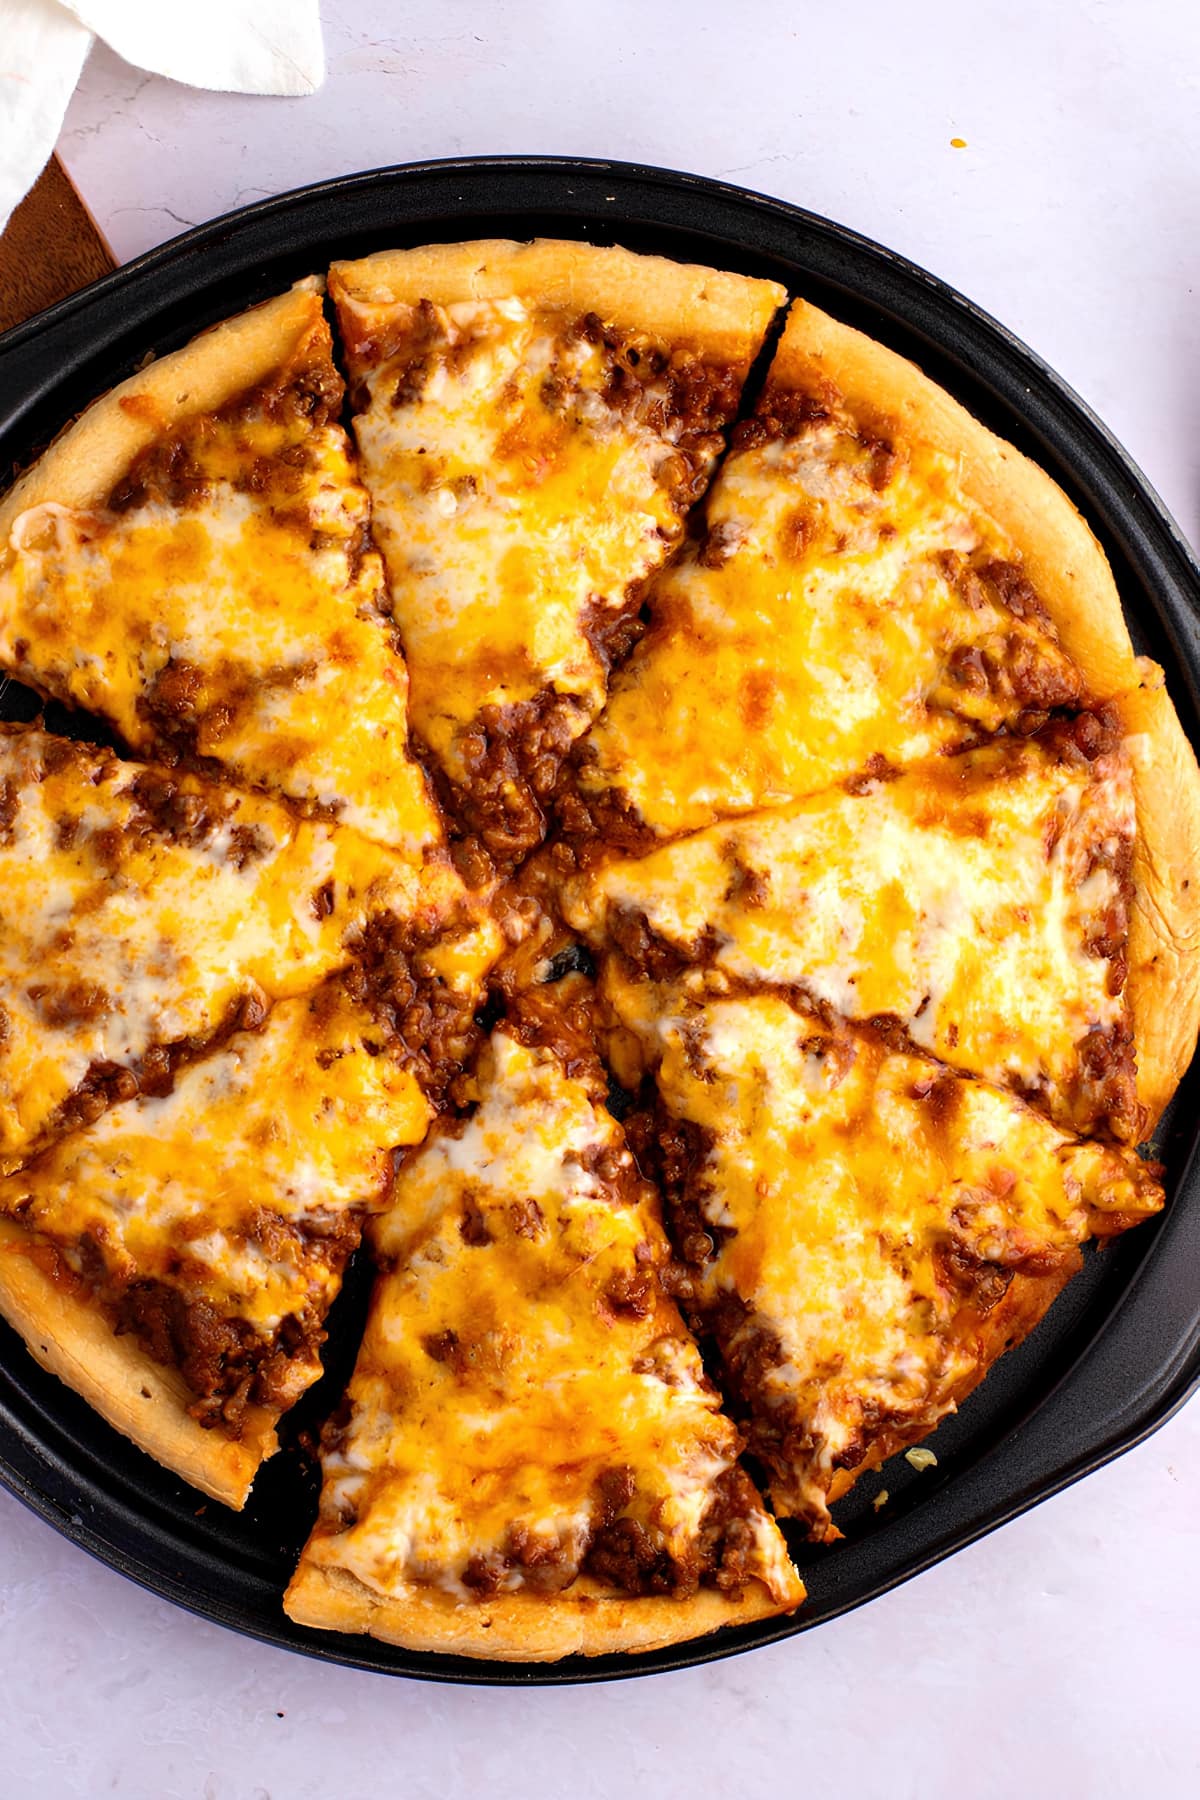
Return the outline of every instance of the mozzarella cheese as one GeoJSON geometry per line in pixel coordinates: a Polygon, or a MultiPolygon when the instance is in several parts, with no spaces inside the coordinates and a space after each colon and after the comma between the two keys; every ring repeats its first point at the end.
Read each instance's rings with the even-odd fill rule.
{"type": "Polygon", "coordinates": [[[332,814],[377,840],[409,851],[440,841],[440,828],[420,769],[407,755],[407,670],[395,647],[380,557],[366,545],[369,504],[351,466],[345,434],[338,425],[245,410],[192,422],[178,440],[190,475],[165,493],[154,480],[133,504],[82,511],[47,502],[19,514],[0,553],[0,660],[32,685],[111,721],[129,746],[145,753],[176,745],[220,764],[233,775],[332,814]]]}
{"type": "MultiPolygon", "coordinates": [[[[602,346],[569,331],[574,320],[511,300],[397,307],[388,321],[388,340],[402,344],[401,353],[357,369],[369,401],[354,424],[410,672],[412,723],[456,783],[470,775],[468,731],[486,707],[507,708],[552,691],[578,703],[565,728],[578,735],[603,702],[607,673],[589,638],[589,624],[625,607],[630,588],[660,563],[682,527],[671,478],[679,424],[654,427],[637,411],[618,411],[603,397],[608,368],[602,346]]],[[[712,465],[716,438],[700,459],[701,470],[712,465]]],[[[355,318],[354,301],[339,298],[344,317],[355,318]]],[[[346,330],[351,347],[362,333],[346,330]]]]}
{"type": "MultiPolygon", "coordinates": [[[[655,1272],[667,1253],[617,1126],[584,1083],[567,1077],[551,1051],[526,1048],[500,1030],[483,1060],[479,1109],[458,1136],[447,1126],[400,1169],[392,1207],[373,1229],[385,1266],[351,1387],[351,1421],[325,1452],[321,1518],[305,1558],[348,1571],[369,1587],[392,1597],[426,1583],[467,1601],[478,1590],[480,1565],[491,1568],[490,1592],[566,1587],[580,1571],[604,1501],[604,1481],[629,1476],[617,1510],[644,1526],[663,1555],[687,1563],[720,1477],[734,1466],[739,1445],[674,1307],[658,1291],[655,1272]]],[[[757,1509],[745,1521],[754,1545],[750,1567],[779,1599],[796,1599],[798,1584],[774,1525],[757,1509]]]]}
{"type": "Polygon", "coordinates": [[[1011,561],[1016,552],[997,527],[963,495],[952,460],[922,446],[898,446],[882,481],[874,447],[862,441],[849,419],[832,417],[787,437],[737,450],[726,460],[708,497],[706,543],[690,546],[648,593],[651,627],[613,684],[607,707],[586,741],[580,787],[592,798],[613,790],[657,836],[674,836],[721,818],[817,792],[867,766],[874,755],[902,765],[1012,723],[1027,705],[1031,671],[1054,705],[1080,700],[1079,680],[1046,623],[1011,611],[972,574],[993,559],[1011,561]],[[1014,693],[1007,671],[1026,670],[1025,688],[1014,693]]]}
{"type": "Polygon", "coordinates": [[[800,988],[811,1001],[857,1021],[888,1014],[902,1023],[913,1042],[958,1068],[1040,1095],[1062,1121],[1092,1126],[1079,1046],[1098,1034],[1115,1042],[1125,1026],[1124,996],[1113,988],[1111,962],[1092,947],[1126,912],[1118,867],[1128,864],[1135,824],[1131,774],[1123,754],[1064,761],[1032,740],[998,745],[931,763],[854,793],[839,788],[800,803],[708,828],[639,859],[616,862],[566,887],[562,904],[568,920],[601,945],[621,915],[641,915],[658,939],[724,980],[800,988]]]}
{"type": "Polygon", "coordinates": [[[979,1324],[1015,1272],[1070,1274],[1085,1237],[1120,1229],[1162,1206],[1162,1191],[1146,1167],[1132,1154],[1071,1138],[1004,1091],[950,1074],[919,1058],[890,1052],[877,1040],[800,1017],[776,995],[694,1003],[679,991],[609,974],[606,994],[623,1026],[637,1036],[670,1114],[700,1130],[702,1145],[682,1196],[711,1236],[694,1280],[694,1304],[716,1324],[727,1374],[752,1409],[751,1446],[769,1463],[775,1509],[805,1519],[816,1536],[833,1535],[826,1502],[832,1482],[868,1457],[925,1434],[983,1374],[1002,1345],[987,1349],[979,1324]],[[965,1288],[952,1278],[955,1262],[971,1272],[965,1288]]]}
{"type": "MultiPolygon", "coordinates": [[[[87,1245],[104,1266],[106,1286],[121,1290],[143,1280],[163,1282],[272,1338],[287,1319],[321,1320],[338,1291],[346,1245],[333,1235],[340,1215],[380,1206],[389,1190],[393,1147],[419,1142],[433,1113],[414,1076],[377,1048],[372,1021],[332,984],[307,997],[280,1002],[259,1033],[240,1032],[205,1060],[182,1069],[168,1095],[137,1097],[50,1148],[25,1171],[0,1179],[0,1210],[50,1242],[85,1282],[93,1269],[81,1254],[87,1245]]],[[[321,1372],[312,1342],[291,1369],[292,1399],[321,1372]]]]}
{"type": "Polygon", "coordinates": [[[349,959],[347,939],[377,912],[409,919],[448,912],[462,890],[449,868],[409,862],[351,831],[299,819],[273,801],[190,777],[174,777],[30,730],[11,729],[0,737],[0,1155],[11,1163],[54,1130],[62,1107],[97,1068],[135,1071],[148,1050],[213,1035],[246,997],[278,999],[306,990],[349,959]]]}

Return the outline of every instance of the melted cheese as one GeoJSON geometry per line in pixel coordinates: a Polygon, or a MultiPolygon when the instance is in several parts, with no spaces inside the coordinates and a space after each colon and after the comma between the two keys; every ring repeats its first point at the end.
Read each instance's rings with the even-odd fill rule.
{"type": "Polygon", "coordinates": [[[1081,1041],[1092,1033],[1118,1034],[1125,1018],[1123,994],[1109,992],[1110,962],[1088,949],[1126,904],[1113,865],[1128,855],[1135,824],[1131,777],[1125,758],[1109,754],[1092,764],[1060,762],[1033,739],[1025,744],[1003,743],[927,766],[854,794],[838,789],[804,802],[703,830],[640,859],[618,862],[567,888],[562,903],[570,921],[602,945],[616,916],[641,913],[658,938],[722,976],[759,985],[794,987],[846,1018],[896,1017],[915,1042],[951,1065],[1039,1095],[1062,1122],[1080,1123],[1081,1041]]]}
{"type": "MultiPolygon", "coordinates": [[[[665,1554],[684,1560],[696,1541],[717,1480],[736,1460],[738,1443],[674,1307],[653,1285],[641,1318],[620,1310],[622,1286],[652,1273],[667,1255],[665,1240],[635,1187],[614,1185],[613,1168],[627,1184],[633,1170],[618,1127],[583,1083],[568,1078],[554,1057],[497,1033],[483,1061],[479,1109],[458,1136],[448,1127],[400,1170],[392,1209],[376,1226],[376,1243],[392,1270],[381,1281],[351,1387],[352,1416],[335,1449],[326,1449],[321,1519],[306,1556],[321,1565],[345,1569],[378,1592],[394,1596],[421,1582],[469,1599],[468,1564],[492,1561],[503,1592],[538,1583],[539,1559],[553,1558],[553,1587],[575,1579],[595,1526],[602,1477],[631,1470],[636,1486],[619,1510],[642,1525],[665,1554]]],[[[780,1598],[796,1596],[797,1582],[772,1522],[756,1510],[745,1521],[757,1544],[750,1565],[780,1598]]]]}
{"type": "MultiPolygon", "coordinates": [[[[549,689],[579,702],[571,730],[581,732],[603,702],[606,669],[589,642],[587,620],[624,607],[630,587],[658,566],[682,527],[671,481],[677,426],[654,427],[614,410],[602,396],[608,368],[601,346],[567,332],[571,319],[529,310],[516,300],[400,308],[388,322],[389,338],[409,336],[408,353],[358,370],[370,400],[354,425],[409,668],[412,722],[456,783],[470,776],[462,737],[485,709],[530,701],[549,689]],[[437,343],[413,372],[412,334],[426,353],[431,333],[437,343]]],[[[353,346],[354,302],[341,301],[353,346]]]]}
{"type": "Polygon", "coordinates": [[[774,1506],[807,1521],[818,1537],[828,1531],[827,1495],[843,1452],[859,1458],[923,1435],[985,1371],[989,1357],[962,1292],[945,1275],[955,1254],[1002,1277],[1018,1269],[1068,1272],[1089,1233],[1116,1230],[1162,1206],[1162,1191],[1136,1156],[1072,1139],[1009,1095],[840,1028],[832,1032],[798,1016],[774,995],[693,1005],[682,993],[609,977],[607,997],[657,1069],[658,1087],[670,1112],[706,1133],[686,1196],[718,1235],[714,1255],[696,1275],[696,1301],[705,1312],[730,1292],[745,1304],[736,1324],[717,1324],[727,1368],[739,1369],[761,1339],[772,1345],[763,1371],[744,1382],[757,1424],[750,1441],[771,1463],[774,1506]]]}
{"type": "Polygon", "coordinates": [[[448,867],[407,862],[355,833],[320,823],[299,821],[282,805],[190,777],[170,777],[177,791],[177,810],[160,826],[139,800],[140,783],[162,783],[163,774],[26,729],[0,735],[0,794],[6,798],[0,835],[0,882],[5,925],[0,936],[0,1157],[11,1162],[54,1129],[58,1111],[97,1064],[133,1070],[150,1049],[212,1035],[245,996],[281,998],[309,989],[349,958],[347,939],[376,913],[435,921],[455,906],[462,888],[448,867]]]}
{"type": "Polygon", "coordinates": [[[180,696],[165,738],[219,763],[239,777],[331,813],[377,840],[408,850],[439,841],[440,829],[422,773],[407,753],[407,674],[393,643],[381,563],[375,550],[362,551],[369,503],[352,470],[341,427],[252,414],[204,421],[184,438],[195,483],[170,503],[151,492],[125,509],[79,512],[48,502],[19,515],[0,554],[0,660],[36,687],[111,721],[132,748],[149,753],[164,747],[152,704],[164,680],[180,696]]]}
{"type": "Polygon", "coordinates": [[[952,461],[920,446],[907,450],[881,486],[873,454],[846,422],[827,421],[794,436],[733,452],[707,498],[708,545],[690,547],[649,592],[652,626],[613,685],[607,708],[588,738],[580,785],[591,796],[614,790],[658,836],[673,836],[727,816],[814,793],[865,767],[874,755],[905,764],[1012,722],[1026,706],[1004,683],[975,685],[954,679],[955,652],[1004,672],[1018,662],[1054,682],[1063,699],[1079,696],[1079,680],[1048,629],[1034,617],[1018,618],[977,582],[968,596],[946,569],[1014,558],[1011,544],[962,494],[952,461]]]}
{"type": "MultiPolygon", "coordinates": [[[[321,1320],[339,1289],[345,1245],[328,1236],[341,1215],[382,1205],[390,1184],[392,1146],[419,1142],[433,1114],[413,1075],[374,1048],[372,1021],[333,986],[308,998],[284,1001],[274,1009],[261,1033],[237,1033],[219,1051],[177,1073],[172,1092],[162,1097],[140,1096],[57,1144],[23,1172],[0,1180],[0,1210],[52,1242],[87,1281],[79,1246],[89,1241],[115,1288],[150,1279],[167,1283],[227,1317],[244,1321],[269,1340],[286,1319],[321,1320]]],[[[315,1349],[295,1359],[293,1398],[321,1372],[315,1349]]]]}

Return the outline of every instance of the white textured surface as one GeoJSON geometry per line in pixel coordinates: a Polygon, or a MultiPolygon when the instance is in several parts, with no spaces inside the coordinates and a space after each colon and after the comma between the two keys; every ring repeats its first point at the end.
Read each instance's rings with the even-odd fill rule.
{"type": "Polygon", "coordinates": [[[311,94],[323,75],[323,46],[316,0],[207,0],[204,7],[146,5],[144,0],[0,0],[0,120],[0,230],[14,207],[35,182],[53,147],[94,35],[142,68],[191,85],[256,94],[311,94]]]}
{"type": "Polygon", "coordinates": [[[1191,1800],[1200,1789],[1200,1736],[1196,1730],[1199,1405],[1192,1406],[1137,1451],[872,1606],[792,1641],[714,1666],[600,1688],[529,1691],[438,1688],[321,1665],[240,1639],[150,1597],[73,1549],[7,1497],[0,1496],[0,1660],[5,1700],[0,1790],[6,1798],[200,1800],[627,1800],[642,1792],[673,1800],[771,1800],[836,1793],[850,1800],[1191,1800]]]}
{"type": "MultiPolygon", "coordinates": [[[[777,0],[607,7],[602,32],[584,27],[584,10],[551,0],[428,7],[366,0],[325,7],[328,85],[311,101],[258,101],[184,92],[96,52],[69,115],[63,153],[118,253],[126,257],[232,205],[312,179],[392,160],[480,151],[551,150],[646,160],[728,177],[822,210],[918,259],[997,314],[1067,376],[1127,443],[1194,539],[1200,538],[1200,320],[1194,292],[1200,267],[1200,11],[1191,0],[989,0],[782,7],[777,0]]],[[[1200,1655],[1200,1405],[1120,1462],[874,1606],[784,1646],[688,1674],[592,1690],[523,1693],[436,1689],[322,1667],[239,1640],[138,1592],[0,1496],[0,1659],[6,1702],[0,1793],[292,1800],[349,1794],[517,1797],[626,1795],[648,1778],[658,1793],[696,1796],[833,1790],[852,1797],[1180,1797],[1200,1792],[1196,1691],[1200,1655]]]]}

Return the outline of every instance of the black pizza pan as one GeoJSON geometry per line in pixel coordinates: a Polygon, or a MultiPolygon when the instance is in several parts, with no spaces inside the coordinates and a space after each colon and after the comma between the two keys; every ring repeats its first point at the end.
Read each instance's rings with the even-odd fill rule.
{"type": "MultiPolygon", "coordinates": [[[[1095,1254],[1036,1331],[936,1433],[937,1468],[916,1475],[901,1458],[862,1484],[837,1511],[846,1539],[830,1551],[792,1542],[811,1597],[792,1619],[755,1624],[655,1653],[524,1667],[410,1653],[361,1638],[305,1631],[283,1615],[280,1597],[315,1511],[317,1476],[303,1446],[347,1377],[366,1302],[368,1271],[356,1267],[332,1319],[326,1375],[287,1422],[285,1449],[263,1469],[244,1514],[204,1500],[117,1435],[32,1360],[14,1334],[0,1326],[0,1481],[70,1539],[153,1591],[255,1638],[363,1668],[455,1682],[574,1683],[680,1668],[801,1633],[899,1584],[1137,1443],[1170,1416],[1200,1381],[1200,1186],[1197,1070],[1191,1071],[1158,1137],[1170,1197],[1166,1213],[1095,1254]],[[877,1512],[871,1498],[885,1485],[891,1499],[877,1512]]],[[[437,240],[542,235],[584,238],[774,278],[913,359],[988,424],[1040,461],[1075,500],[1110,555],[1137,647],[1162,662],[1188,736],[1200,743],[1200,566],[1149,484],[1107,430],[1053,372],[994,320],[920,268],[846,229],[796,207],[692,176],[607,162],[538,157],[451,161],[372,171],[265,201],[184,234],[0,338],[0,482],[28,461],[74,414],[142,362],[338,257],[437,240]]],[[[0,715],[29,717],[32,697],[12,686],[0,701],[0,715]]]]}

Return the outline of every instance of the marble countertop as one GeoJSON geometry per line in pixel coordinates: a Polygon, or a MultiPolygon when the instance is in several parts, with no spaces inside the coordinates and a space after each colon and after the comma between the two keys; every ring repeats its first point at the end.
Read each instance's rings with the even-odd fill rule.
{"type": "MultiPolygon", "coordinates": [[[[233,206],[311,180],[388,162],[475,152],[556,151],[668,164],[771,192],[863,230],[935,271],[1001,318],[1070,381],[1132,451],[1194,542],[1200,542],[1200,307],[1200,11],[1191,0],[980,0],[781,9],[775,2],[608,5],[595,32],[580,9],[539,0],[455,0],[435,12],[403,0],[325,4],[329,80],[311,100],[256,100],[195,92],[147,77],[98,49],[69,111],[59,151],[121,259],[233,206]]],[[[1194,1698],[1200,1663],[1200,1405],[1193,1404],[1127,1457],[870,1607],[780,1647],[677,1675],[583,1690],[466,1690],[387,1680],[259,1647],[160,1602],[86,1557],[0,1493],[0,1660],[6,1693],[2,1793],[293,1800],[365,1791],[386,1796],[611,1796],[648,1777],[665,1794],[789,1793],[819,1784],[853,1796],[1090,1799],[1151,1793],[1163,1800],[1200,1792],[1200,1739],[1194,1698]]]]}

